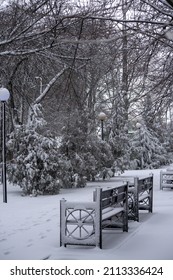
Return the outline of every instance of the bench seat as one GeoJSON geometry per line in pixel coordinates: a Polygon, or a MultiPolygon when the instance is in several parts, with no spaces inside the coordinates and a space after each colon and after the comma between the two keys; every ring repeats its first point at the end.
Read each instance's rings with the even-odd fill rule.
{"type": "Polygon", "coordinates": [[[146,199],[150,198],[150,195],[148,194],[143,194],[139,196],[138,201],[141,202],[145,200],[146,199]]]}
{"type": "Polygon", "coordinates": [[[118,214],[123,212],[124,210],[124,208],[122,207],[115,208],[109,207],[111,208],[105,209],[102,211],[102,221],[106,220],[118,214]],[[104,211],[105,210],[107,211],[104,211]]]}

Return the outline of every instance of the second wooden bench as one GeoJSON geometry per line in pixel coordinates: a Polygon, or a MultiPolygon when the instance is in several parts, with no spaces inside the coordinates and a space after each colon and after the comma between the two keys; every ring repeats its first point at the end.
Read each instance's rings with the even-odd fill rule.
{"type": "Polygon", "coordinates": [[[118,181],[127,182],[128,182],[128,216],[129,220],[139,221],[139,211],[141,210],[145,210],[151,213],[152,213],[153,209],[153,174],[151,174],[145,177],[125,176],[117,176],[114,180],[118,181]]]}

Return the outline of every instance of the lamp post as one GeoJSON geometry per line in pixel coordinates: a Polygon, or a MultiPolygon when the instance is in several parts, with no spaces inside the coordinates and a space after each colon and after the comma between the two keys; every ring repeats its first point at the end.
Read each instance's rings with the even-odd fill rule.
{"type": "Polygon", "coordinates": [[[141,168],[142,170],[143,168],[143,157],[142,142],[141,132],[142,124],[138,122],[136,123],[136,127],[139,131],[139,139],[141,147],[141,157],[140,155],[141,159],[140,157],[141,164],[140,162],[141,168]]]}
{"type": "Polygon", "coordinates": [[[98,116],[98,117],[101,122],[101,136],[102,140],[104,140],[104,136],[103,123],[106,119],[106,114],[103,112],[101,112],[98,116]]]}
{"type": "Polygon", "coordinates": [[[3,202],[7,203],[7,192],[6,175],[6,139],[5,116],[5,104],[8,99],[9,99],[10,95],[9,91],[5,88],[1,87],[0,90],[0,100],[2,103],[2,174],[3,192],[3,202]]]}

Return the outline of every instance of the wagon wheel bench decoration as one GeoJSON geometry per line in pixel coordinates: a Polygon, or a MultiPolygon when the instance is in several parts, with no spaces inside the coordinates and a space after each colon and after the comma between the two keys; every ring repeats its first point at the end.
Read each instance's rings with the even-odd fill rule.
{"type": "Polygon", "coordinates": [[[88,238],[95,233],[95,227],[94,214],[95,210],[91,209],[67,209],[68,213],[66,217],[66,233],[68,233],[68,236],[73,238],[77,240],[83,240],[88,238]]]}

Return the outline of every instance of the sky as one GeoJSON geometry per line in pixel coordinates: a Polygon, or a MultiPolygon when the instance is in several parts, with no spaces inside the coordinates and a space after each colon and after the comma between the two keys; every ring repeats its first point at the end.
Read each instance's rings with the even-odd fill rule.
{"type": "Polygon", "coordinates": [[[87,187],[79,189],[62,189],[58,195],[33,197],[29,196],[21,196],[21,188],[8,184],[8,202],[3,204],[2,195],[2,184],[0,188],[0,260],[41,260],[45,259],[54,260],[112,260],[150,260],[173,260],[173,190],[169,189],[160,190],[160,169],[155,170],[135,171],[127,171],[122,175],[147,175],[153,172],[154,176],[154,206],[153,213],[140,212],[140,222],[129,221],[129,232],[123,232],[119,229],[103,233],[103,249],[92,247],[70,246],[65,247],[60,247],[60,222],[59,217],[60,199],[64,198],[69,201],[92,201],[92,194],[94,189],[99,186],[110,187],[115,185],[115,179],[111,178],[110,180],[93,182],[88,183],[87,187]]]}

